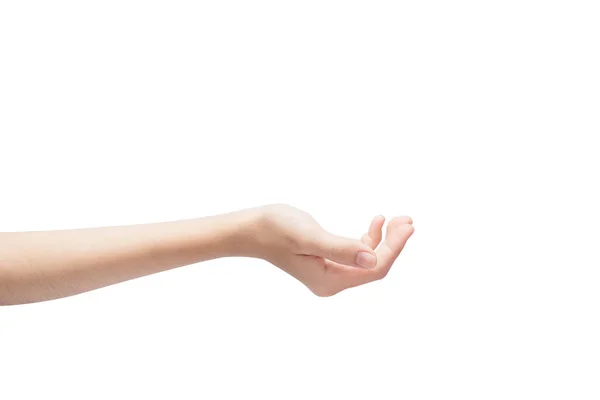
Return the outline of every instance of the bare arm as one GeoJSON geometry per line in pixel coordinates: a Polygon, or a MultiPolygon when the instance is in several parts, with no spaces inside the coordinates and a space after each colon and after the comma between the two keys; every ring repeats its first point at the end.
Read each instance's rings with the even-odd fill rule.
{"type": "Polygon", "coordinates": [[[411,220],[407,217],[392,220],[388,225],[388,239],[374,252],[381,239],[382,218],[376,217],[362,241],[337,236],[323,230],[310,215],[287,205],[271,205],[216,216],[163,223],[56,231],[0,233],[0,304],[4,305],[43,301],[72,295],[181,266],[221,257],[255,257],[265,259],[300,280],[317,295],[328,296],[350,287],[384,277],[412,232],[411,220]]]}
{"type": "Polygon", "coordinates": [[[218,257],[240,255],[243,230],[252,225],[254,214],[247,212],[240,212],[232,214],[180,221],[140,225],[37,232],[0,233],[0,304],[7,304],[46,300],[75,294],[169,269],[218,257]]]}

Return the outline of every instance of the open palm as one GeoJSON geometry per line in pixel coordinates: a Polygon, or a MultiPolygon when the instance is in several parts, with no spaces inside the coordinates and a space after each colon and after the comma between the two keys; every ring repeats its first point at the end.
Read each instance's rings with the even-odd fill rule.
{"type": "Polygon", "coordinates": [[[266,205],[266,228],[270,233],[265,244],[269,250],[263,258],[275,265],[305,284],[312,292],[319,296],[331,296],[345,289],[384,278],[414,231],[411,218],[406,216],[393,218],[388,223],[384,241],[382,229],[386,218],[378,216],[373,219],[367,232],[363,236],[361,240],[357,240],[335,235],[323,229],[308,213],[286,205],[266,205]]]}

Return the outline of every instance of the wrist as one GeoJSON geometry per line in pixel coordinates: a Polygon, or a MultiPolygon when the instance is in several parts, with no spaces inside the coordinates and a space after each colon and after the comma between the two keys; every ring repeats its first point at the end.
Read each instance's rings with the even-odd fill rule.
{"type": "Polygon", "coordinates": [[[221,257],[245,257],[262,258],[262,249],[264,245],[261,240],[261,234],[262,208],[258,207],[234,212],[220,216],[220,220],[218,223],[223,229],[224,234],[221,242],[223,245],[221,251],[221,257]]]}

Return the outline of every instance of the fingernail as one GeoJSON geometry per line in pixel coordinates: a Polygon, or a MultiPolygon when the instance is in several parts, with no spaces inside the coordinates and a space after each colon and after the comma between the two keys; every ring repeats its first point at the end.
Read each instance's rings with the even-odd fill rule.
{"type": "Polygon", "coordinates": [[[368,252],[360,251],[357,255],[356,260],[356,264],[362,267],[363,268],[368,268],[366,269],[374,268],[376,264],[376,257],[368,252]]]}

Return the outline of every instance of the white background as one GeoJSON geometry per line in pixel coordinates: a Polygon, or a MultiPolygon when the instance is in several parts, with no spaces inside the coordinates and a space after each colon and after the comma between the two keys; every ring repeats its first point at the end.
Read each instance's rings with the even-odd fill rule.
{"type": "Polygon", "coordinates": [[[323,226],[339,234],[360,237],[373,215],[411,215],[417,231],[385,280],[320,299],[284,273],[258,260],[224,259],[186,267],[61,300],[0,309],[0,397],[4,399],[159,398],[370,399],[598,399],[600,395],[600,278],[598,189],[600,114],[600,13],[594,1],[119,1],[2,1],[0,9],[0,231],[57,229],[153,222],[202,216],[273,202],[285,202],[310,212],[323,226]]]}

